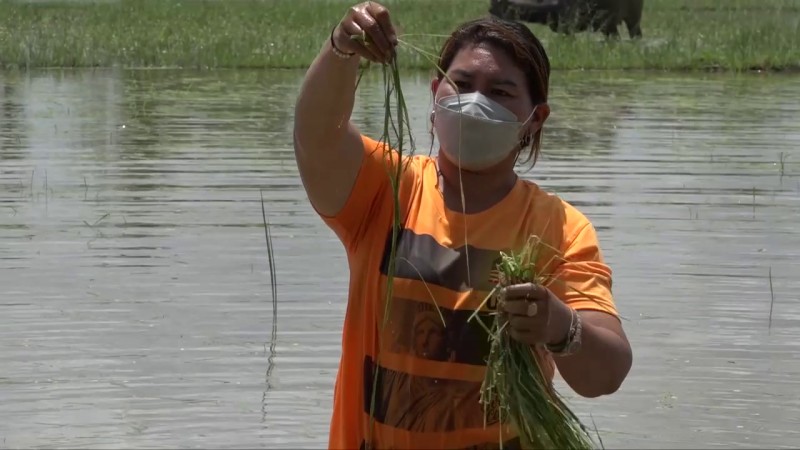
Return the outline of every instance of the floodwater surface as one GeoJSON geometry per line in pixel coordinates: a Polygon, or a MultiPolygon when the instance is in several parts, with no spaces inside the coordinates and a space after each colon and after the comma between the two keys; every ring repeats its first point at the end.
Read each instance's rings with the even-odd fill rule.
{"type": "MultiPolygon", "coordinates": [[[[0,73],[0,447],[144,448],[321,448],[326,445],[333,387],[338,361],[348,275],[343,248],[309,206],[292,158],[292,113],[302,72],[80,70],[0,73]],[[260,199],[262,192],[275,248],[278,302],[277,338],[272,344],[273,307],[260,199]]],[[[522,173],[579,207],[595,223],[606,258],[614,270],[615,296],[636,355],[633,370],[618,394],[598,399],[577,399],[559,379],[558,386],[586,422],[595,421],[607,448],[784,448],[800,446],[800,162],[800,79],[787,76],[685,76],[578,73],[555,73],[551,83],[552,115],[543,137],[544,154],[535,168],[522,173]]],[[[431,150],[428,122],[431,104],[427,75],[410,75],[404,80],[420,154],[431,150]]],[[[366,133],[378,136],[383,116],[380,76],[363,79],[354,117],[366,133]]]]}

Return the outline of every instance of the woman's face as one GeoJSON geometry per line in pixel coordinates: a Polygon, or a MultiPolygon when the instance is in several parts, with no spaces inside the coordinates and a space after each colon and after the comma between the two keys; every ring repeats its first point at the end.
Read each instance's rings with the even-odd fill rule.
{"type": "MultiPolygon", "coordinates": [[[[534,106],[531,101],[526,76],[505,52],[490,45],[483,44],[465,46],[456,55],[446,73],[455,86],[445,78],[440,81],[435,79],[432,86],[435,94],[435,100],[458,93],[468,93],[477,91],[497,102],[515,114],[520,122],[525,121],[530,116],[534,106]]],[[[537,130],[529,128],[529,133],[537,130]]]]}
{"type": "Polygon", "coordinates": [[[446,337],[441,326],[430,321],[426,320],[421,323],[415,330],[414,342],[415,352],[417,356],[424,358],[438,360],[444,360],[446,356],[446,337]]]}

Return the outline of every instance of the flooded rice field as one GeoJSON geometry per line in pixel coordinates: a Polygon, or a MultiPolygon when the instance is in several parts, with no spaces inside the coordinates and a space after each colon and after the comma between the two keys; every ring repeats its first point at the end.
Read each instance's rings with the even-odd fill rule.
{"type": "MultiPolygon", "coordinates": [[[[292,159],[292,110],[302,72],[262,71],[207,72],[84,70],[0,74],[0,447],[145,448],[325,448],[348,276],[343,248],[309,206],[292,159]],[[273,343],[273,307],[260,199],[262,192],[275,248],[278,312],[273,343]]],[[[544,135],[544,155],[535,168],[522,173],[581,208],[597,226],[604,253],[615,271],[615,295],[634,349],[634,368],[622,389],[610,398],[577,399],[558,382],[582,418],[595,421],[607,448],[784,448],[800,446],[800,106],[800,79],[791,76],[556,73],[552,83],[552,114],[544,135]]],[[[417,118],[418,153],[431,150],[427,122],[431,104],[427,75],[407,76],[404,89],[417,118]]],[[[364,130],[378,136],[383,116],[380,77],[363,80],[355,115],[364,130]]]]}

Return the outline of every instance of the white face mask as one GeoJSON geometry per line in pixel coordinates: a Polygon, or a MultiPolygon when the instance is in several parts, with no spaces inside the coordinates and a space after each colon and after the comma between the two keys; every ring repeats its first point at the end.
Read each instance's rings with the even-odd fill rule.
{"type": "Polygon", "coordinates": [[[471,93],[448,96],[440,99],[435,106],[434,127],[442,150],[451,161],[464,170],[481,170],[492,166],[502,161],[520,144],[521,139],[520,132],[525,123],[519,122],[515,114],[496,102],[476,91],[471,93]]]}

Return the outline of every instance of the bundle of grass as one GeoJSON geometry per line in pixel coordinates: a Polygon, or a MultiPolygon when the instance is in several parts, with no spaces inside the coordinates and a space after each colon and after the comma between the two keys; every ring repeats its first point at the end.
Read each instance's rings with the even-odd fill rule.
{"type": "MultiPolygon", "coordinates": [[[[498,302],[491,325],[487,326],[479,319],[476,312],[471,319],[478,318],[478,322],[486,329],[491,342],[486,374],[481,391],[481,401],[487,413],[496,408],[500,423],[513,425],[518,433],[522,448],[531,449],[557,448],[570,449],[593,449],[594,445],[588,430],[568,407],[545,375],[532,347],[511,337],[507,329],[508,323],[501,312],[503,299],[499,293],[503,287],[515,284],[526,283],[544,284],[547,278],[537,271],[537,258],[545,245],[537,236],[531,236],[520,252],[501,253],[501,262],[497,265],[498,279],[497,285],[485,302],[494,297],[498,302]]],[[[502,435],[499,442],[505,441],[502,435]]]]}

